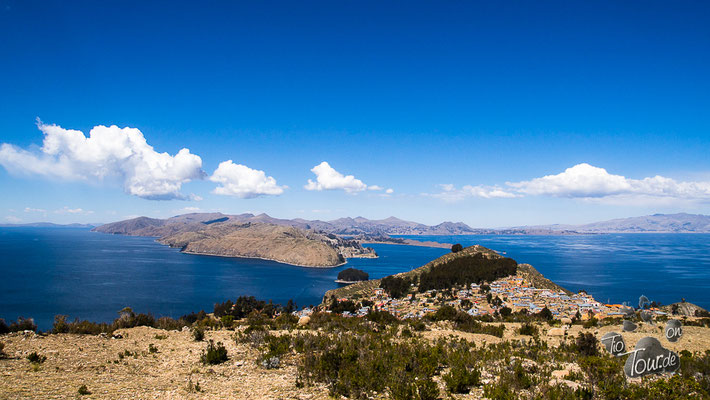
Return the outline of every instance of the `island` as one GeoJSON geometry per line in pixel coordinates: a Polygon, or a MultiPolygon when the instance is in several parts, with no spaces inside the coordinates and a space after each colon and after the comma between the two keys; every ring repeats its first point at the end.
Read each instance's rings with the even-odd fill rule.
{"type": "Polygon", "coordinates": [[[353,268],[347,268],[346,270],[340,271],[335,282],[343,284],[351,284],[363,281],[369,280],[369,274],[361,270],[353,268]]]}

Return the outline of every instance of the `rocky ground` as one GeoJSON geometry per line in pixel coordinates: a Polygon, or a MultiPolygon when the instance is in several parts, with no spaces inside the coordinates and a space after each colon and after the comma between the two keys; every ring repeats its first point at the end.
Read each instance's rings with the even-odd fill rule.
{"type": "MultiPolygon", "coordinates": [[[[116,331],[123,338],[117,339],[106,336],[63,334],[40,335],[30,332],[9,334],[0,337],[0,342],[4,343],[4,355],[0,362],[0,399],[60,399],[73,398],[106,399],[328,399],[328,389],[321,385],[296,387],[298,356],[292,355],[284,357],[281,368],[268,370],[257,364],[258,351],[248,345],[235,343],[233,330],[206,331],[205,341],[195,342],[190,331],[168,331],[146,327],[138,327],[116,331]],[[225,344],[230,359],[221,365],[202,365],[200,357],[209,339],[225,344]],[[42,364],[31,364],[26,357],[33,352],[47,357],[42,364]],[[91,394],[79,395],[79,388],[84,384],[91,394]]],[[[504,338],[453,330],[448,322],[439,322],[420,334],[425,338],[434,341],[442,337],[460,337],[479,345],[510,341],[530,340],[530,336],[518,335],[519,323],[507,323],[504,338]]],[[[710,328],[685,326],[683,338],[677,344],[662,340],[665,346],[677,352],[683,350],[703,352],[710,349],[710,328]]],[[[566,336],[549,336],[550,326],[538,322],[540,337],[553,347],[565,340],[571,340],[580,332],[593,332],[597,338],[610,331],[622,332],[619,326],[611,326],[586,329],[574,324],[568,331],[566,336]]],[[[651,336],[662,338],[662,323],[654,325],[642,324],[636,332],[622,334],[629,349],[642,337],[651,336]]],[[[552,376],[563,381],[568,372],[577,369],[574,364],[560,371],[553,372],[552,376]]],[[[480,398],[483,392],[477,388],[469,394],[455,396],[461,398],[480,398]]],[[[484,370],[484,378],[495,380],[494,376],[487,376],[484,370]]]]}
{"type": "Polygon", "coordinates": [[[167,331],[146,327],[139,327],[115,332],[124,338],[118,339],[96,336],[65,334],[42,336],[31,333],[13,333],[0,338],[5,345],[6,357],[0,361],[0,399],[63,399],[72,398],[105,399],[327,399],[327,388],[311,386],[299,389],[295,386],[296,374],[295,360],[286,358],[279,369],[267,370],[256,364],[257,351],[246,345],[235,343],[233,330],[207,331],[205,338],[223,342],[228,351],[230,360],[220,365],[206,366],[200,362],[200,356],[207,342],[196,342],[189,331],[167,331]],[[26,359],[27,355],[35,351],[48,358],[36,368],[26,359]],[[82,396],[77,392],[83,384],[92,394],[82,396]],[[158,349],[154,354],[148,350],[151,343],[158,349]]]}

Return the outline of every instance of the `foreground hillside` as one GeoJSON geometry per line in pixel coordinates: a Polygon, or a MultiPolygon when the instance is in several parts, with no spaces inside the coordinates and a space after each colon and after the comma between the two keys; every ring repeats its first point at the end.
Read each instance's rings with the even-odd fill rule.
{"type": "Polygon", "coordinates": [[[689,303],[670,305],[667,314],[654,308],[620,313],[615,307],[600,305],[588,294],[571,294],[543,277],[529,265],[519,264],[484,247],[473,246],[445,255],[413,271],[328,292],[319,308],[297,310],[291,301],[285,307],[247,297],[216,304],[212,313],[192,313],[175,320],[122,310],[113,323],[71,322],[59,315],[50,334],[37,334],[31,320],[21,319],[8,325],[0,319],[0,399],[92,398],[97,399],[255,399],[322,399],[333,398],[405,400],[464,399],[710,399],[710,313],[689,303]],[[612,357],[601,343],[603,335],[619,331],[629,351],[652,337],[680,361],[676,374],[664,373],[644,378],[627,378],[623,368],[628,356],[612,357]],[[666,321],[682,326],[682,335],[673,341],[664,337],[666,321]]]}
{"type": "MultiPolygon", "coordinates": [[[[313,314],[307,324],[251,317],[235,327],[217,327],[206,330],[204,341],[196,341],[192,329],[167,330],[144,327],[116,330],[110,335],[51,334],[47,336],[21,332],[0,336],[4,354],[0,360],[0,397],[4,399],[54,399],[76,398],[99,399],[326,399],[332,397],[389,399],[482,398],[498,399],[625,398],[707,398],[710,385],[710,327],[687,326],[682,342],[667,345],[682,355],[680,375],[628,381],[621,370],[624,361],[606,355],[598,342],[577,339],[587,334],[597,337],[619,328],[615,326],[588,327],[573,325],[564,336],[549,336],[550,324],[537,321],[527,323],[509,322],[483,323],[487,326],[503,327],[501,336],[468,332],[447,319],[400,322],[376,315],[366,318],[346,318],[325,314],[313,314]],[[209,346],[209,340],[223,343],[227,358],[212,365],[200,359],[209,346]],[[27,361],[32,352],[46,359],[40,363],[27,361]]],[[[658,327],[644,324],[637,332],[625,334],[627,345],[632,347],[641,337],[658,334],[658,327]]]]}
{"type": "Polygon", "coordinates": [[[346,240],[335,236],[290,226],[261,223],[240,223],[218,214],[198,214],[169,220],[158,220],[142,218],[96,227],[95,232],[144,236],[157,236],[160,243],[179,248],[185,253],[232,257],[262,258],[300,266],[317,267],[329,267],[343,264],[347,258],[358,257],[377,257],[372,249],[362,247],[358,242],[346,240]]]}

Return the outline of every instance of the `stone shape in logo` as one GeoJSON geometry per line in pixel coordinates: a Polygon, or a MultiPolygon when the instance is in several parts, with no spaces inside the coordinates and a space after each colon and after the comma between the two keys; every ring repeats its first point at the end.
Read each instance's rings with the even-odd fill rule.
{"type": "Polygon", "coordinates": [[[626,320],[624,320],[622,326],[623,331],[630,332],[632,332],[636,330],[637,329],[637,325],[634,323],[630,321],[626,320]]]}
{"type": "Polygon", "coordinates": [[[643,337],[636,345],[634,350],[627,359],[624,367],[624,371],[627,376],[631,378],[642,377],[651,374],[677,371],[680,366],[680,359],[677,353],[664,348],[658,339],[651,337],[643,337]]]}
{"type": "Polygon", "coordinates": [[[635,312],[633,308],[628,306],[623,306],[620,308],[620,312],[625,315],[622,315],[626,318],[631,318],[635,316],[635,312]]]}
{"type": "Polygon", "coordinates": [[[646,296],[642,295],[639,299],[639,308],[641,309],[645,309],[649,307],[651,303],[650,301],[646,296]]]}
{"type": "Polygon", "coordinates": [[[615,356],[622,355],[626,350],[625,342],[621,334],[614,332],[607,332],[601,339],[602,344],[603,344],[608,352],[615,356]]]}
{"type": "Polygon", "coordinates": [[[664,330],[664,333],[667,340],[671,342],[677,342],[681,337],[683,333],[682,322],[676,319],[668,321],[664,330]]]}

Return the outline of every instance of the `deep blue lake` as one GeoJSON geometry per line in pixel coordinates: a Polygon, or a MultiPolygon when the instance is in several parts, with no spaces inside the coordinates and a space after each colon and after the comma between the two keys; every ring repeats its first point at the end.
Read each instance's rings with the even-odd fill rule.
{"type": "MultiPolygon", "coordinates": [[[[346,266],[327,269],[301,268],[264,260],[238,259],[182,254],[149,238],[99,234],[82,229],[26,228],[0,228],[0,319],[13,320],[20,316],[33,317],[41,329],[50,329],[56,313],[97,321],[112,321],[122,307],[129,306],[136,311],[176,317],[202,309],[211,311],[215,303],[245,295],[281,303],[293,298],[299,306],[318,304],[325,291],[339,286],[334,281],[339,271],[350,266],[368,271],[371,278],[378,278],[417,267],[449,251],[444,249],[394,245],[372,245],[381,257],[377,259],[351,259],[346,266]]],[[[710,235],[625,234],[620,235],[550,236],[495,236],[417,237],[453,243],[480,244],[502,252],[518,261],[532,264],[548,278],[571,290],[586,289],[600,301],[635,302],[641,294],[666,304],[683,298],[706,308],[710,307],[710,235]]]]}
{"type": "Polygon", "coordinates": [[[96,321],[111,321],[118,316],[117,311],[128,305],[136,312],[150,312],[157,316],[177,317],[201,309],[211,312],[215,303],[247,295],[284,304],[292,298],[299,307],[319,304],[325,291],[338,287],[334,281],[339,271],[349,267],[365,270],[374,279],[415,268],[449,251],[443,249],[390,245],[372,245],[381,257],[377,259],[351,259],[346,266],[322,269],[297,267],[264,260],[216,257],[182,254],[179,250],[156,243],[153,238],[101,234],[82,229],[50,228],[0,228],[0,318],[13,321],[19,316],[32,317],[42,330],[50,329],[55,315],[60,314],[96,321]]]}

